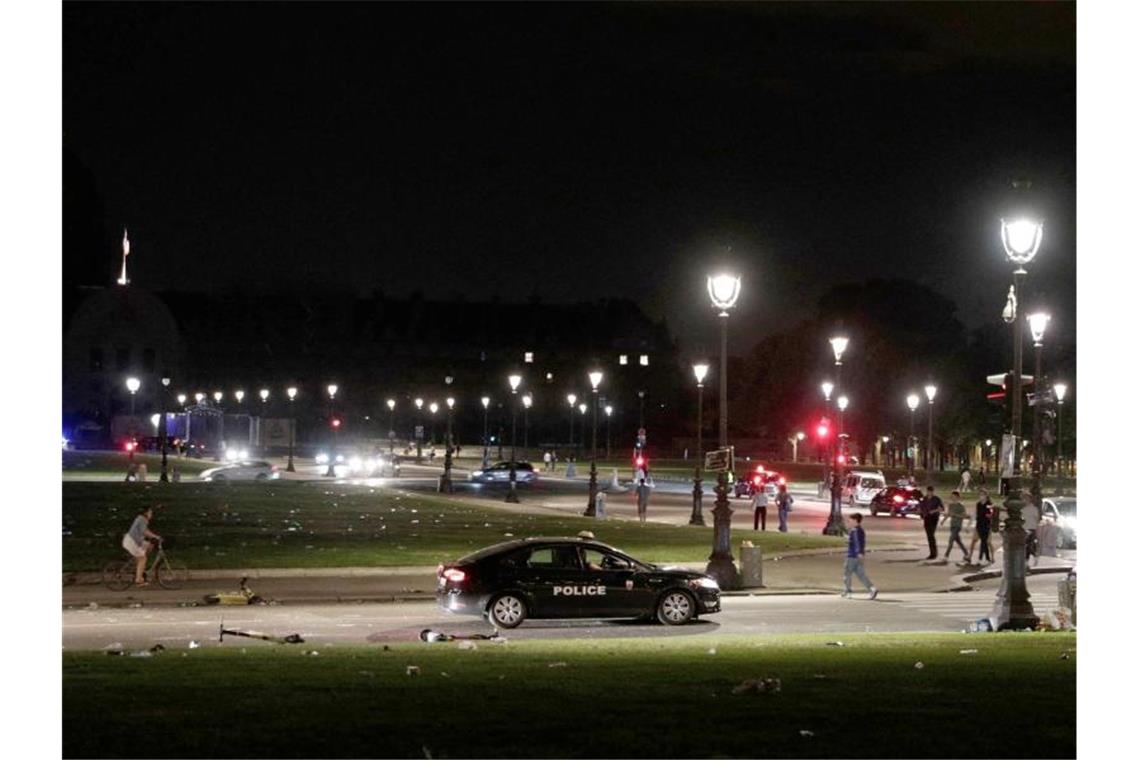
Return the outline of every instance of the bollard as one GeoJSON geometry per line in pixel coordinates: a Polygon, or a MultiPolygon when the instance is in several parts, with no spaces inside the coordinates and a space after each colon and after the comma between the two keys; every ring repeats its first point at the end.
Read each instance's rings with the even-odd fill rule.
{"type": "Polygon", "coordinates": [[[598,520],[602,520],[606,519],[606,493],[603,491],[599,491],[595,497],[595,518],[598,520]]]}
{"type": "Polygon", "coordinates": [[[762,551],[760,547],[752,545],[751,541],[746,541],[741,544],[740,553],[741,570],[740,579],[741,586],[745,588],[758,588],[763,587],[762,576],[762,551]]]}
{"type": "Polygon", "coordinates": [[[574,461],[570,461],[567,466],[565,478],[576,478],[576,467],[574,461]]]}
{"type": "Polygon", "coordinates": [[[144,463],[139,463],[137,466],[137,480],[141,482],[146,482],[147,478],[147,465],[144,463]]]}

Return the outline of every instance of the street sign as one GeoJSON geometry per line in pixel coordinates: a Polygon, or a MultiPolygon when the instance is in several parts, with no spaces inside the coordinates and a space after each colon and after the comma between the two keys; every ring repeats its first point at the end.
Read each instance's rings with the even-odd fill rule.
{"type": "Polygon", "coordinates": [[[1041,391],[1036,393],[1031,393],[1027,395],[1028,401],[1028,405],[1032,407],[1040,405],[1046,406],[1055,404],[1056,400],[1052,389],[1046,388],[1041,391]]]}
{"type": "Polygon", "coordinates": [[[639,448],[644,448],[646,444],[646,432],[645,428],[639,428],[637,435],[637,440],[639,448]]]}
{"type": "Polygon", "coordinates": [[[714,450],[706,453],[704,470],[714,472],[725,472],[733,470],[733,447],[726,447],[728,448],[714,450]]]}
{"type": "Polygon", "coordinates": [[[414,436],[415,440],[419,441],[424,439],[424,425],[416,425],[414,429],[414,436]]]}

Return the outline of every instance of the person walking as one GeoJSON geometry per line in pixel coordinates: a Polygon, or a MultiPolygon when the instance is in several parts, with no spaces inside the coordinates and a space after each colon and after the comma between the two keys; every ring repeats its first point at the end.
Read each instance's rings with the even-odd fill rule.
{"type": "Polygon", "coordinates": [[[993,563],[992,548],[990,540],[992,509],[992,504],[985,489],[979,488],[979,498],[975,506],[975,520],[974,531],[968,553],[967,563],[972,563],[972,557],[975,544],[980,544],[979,553],[979,562],[985,561],[988,565],[993,563]]]}
{"type": "Polygon", "coordinates": [[[971,473],[968,467],[962,470],[959,485],[959,490],[961,493],[965,493],[969,491],[971,479],[971,473]]]}
{"type": "Polygon", "coordinates": [[[768,498],[763,485],[757,491],[753,497],[754,523],[754,530],[762,530],[766,531],[766,521],[768,502],[768,498]]]}
{"type": "Polygon", "coordinates": [[[961,539],[960,534],[964,520],[967,516],[967,511],[965,507],[960,501],[960,492],[956,490],[951,493],[952,498],[942,519],[943,525],[948,518],[950,522],[950,533],[944,558],[948,559],[955,543],[962,551],[963,559],[961,564],[965,564],[969,561],[970,553],[961,539]]]}
{"type": "Polygon", "coordinates": [[[1032,556],[1032,563],[1035,567],[1039,559],[1037,532],[1040,522],[1040,510],[1039,506],[1031,501],[1024,508],[1022,513],[1026,535],[1026,560],[1028,564],[1032,556]]]}
{"type": "Polygon", "coordinates": [[[552,466],[552,458],[549,449],[543,453],[544,471],[550,471],[552,466]]]}
{"type": "Polygon", "coordinates": [[[929,548],[928,560],[934,560],[939,559],[935,534],[943,508],[942,500],[935,495],[933,486],[928,486],[926,496],[920,501],[919,512],[922,517],[929,548]]]}
{"type": "Polygon", "coordinates": [[[636,489],[638,519],[642,523],[646,523],[647,510],[649,499],[650,489],[646,482],[645,478],[641,478],[636,489]]]}
{"type": "Polygon", "coordinates": [[[785,484],[780,484],[776,498],[778,510],[779,532],[788,532],[787,521],[787,517],[794,500],[788,492],[785,484]]]}
{"type": "Polygon", "coordinates": [[[844,566],[844,591],[841,597],[850,598],[852,593],[851,584],[851,578],[853,574],[857,576],[870,593],[869,599],[873,600],[877,597],[878,591],[867,575],[864,566],[866,544],[865,533],[862,527],[862,515],[858,513],[849,514],[850,524],[847,553],[844,566]]]}

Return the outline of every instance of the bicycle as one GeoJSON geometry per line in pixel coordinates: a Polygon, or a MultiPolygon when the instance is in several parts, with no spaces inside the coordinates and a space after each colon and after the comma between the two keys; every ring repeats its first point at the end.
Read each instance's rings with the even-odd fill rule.
{"type": "MultiPolygon", "coordinates": [[[[183,563],[172,563],[167,556],[162,541],[158,541],[150,567],[144,571],[144,578],[156,580],[159,586],[165,589],[174,590],[180,589],[188,578],[188,569],[183,563]]],[[[103,569],[103,584],[112,591],[123,591],[134,585],[136,562],[134,556],[123,560],[116,560],[109,563],[103,569]]]]}

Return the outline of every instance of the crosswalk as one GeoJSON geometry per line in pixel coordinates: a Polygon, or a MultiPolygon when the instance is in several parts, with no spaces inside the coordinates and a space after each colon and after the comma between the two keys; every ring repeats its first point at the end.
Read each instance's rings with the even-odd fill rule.
{"type": "MultiPolygon", "coordinates": [[[[992,609],[995,598],[994,590],[983,591],[940,593],[909,594],[898,600],[897,604],[904,608],[960,621],[973,621],[988,615],[992,609]]],[[[1035,592],[1031,590],[1030,601],[1036,613],[1040,616],[1059,608],[1058,596],[1055,590],[1039,589],[1035,592]]]]}

